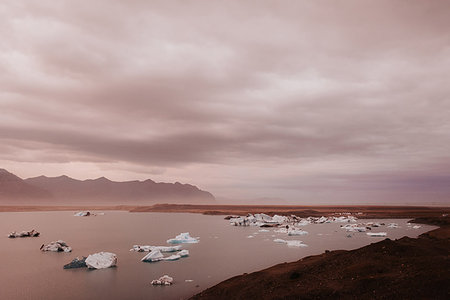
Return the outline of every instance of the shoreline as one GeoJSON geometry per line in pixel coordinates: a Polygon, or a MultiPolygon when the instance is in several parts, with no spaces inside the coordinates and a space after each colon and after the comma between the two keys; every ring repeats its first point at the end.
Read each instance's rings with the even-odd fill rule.
{"type": "Polygon", "coordinates": [[[135,213],[146,212],[183,213],[198,213],[208,215],[246,215],[249,213],[264,213],[270,215],[278,214],[285,215],[295,215],[301,217],[305,217],[312,216],[316,217],[338,215],[349,213],[361,219],[374,218],[427,218],[436,217],[446,214],[450,214],[450,207],[404,206],[358,206],[354,205],[344,206],[297,206],[275,205],[202,205],[180,204],[156,204],[146,206],[142,205],[87,205],[0,205],[0,212],[27,212],[50,211],[76,211],[97,210],[110,211],[115,210],[135,213]]]}

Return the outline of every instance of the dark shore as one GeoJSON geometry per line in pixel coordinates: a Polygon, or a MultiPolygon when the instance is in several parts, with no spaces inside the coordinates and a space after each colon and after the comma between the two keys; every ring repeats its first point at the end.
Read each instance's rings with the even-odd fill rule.
{"type": "Polygon", "coordinates": [[[386,239],[355,250],[347,251],[342,250],[332,251],[327,251],[323,254],[306,257],[295,262],[281,264],[253,273],[240,275],[222,282],[192,297],[191,299],[450,299],[450,217],[442,216],[416,218],[413,222],[441,226],[439,228],[423,234],[416,238],[403,237],[397,240],[386,239]]]}

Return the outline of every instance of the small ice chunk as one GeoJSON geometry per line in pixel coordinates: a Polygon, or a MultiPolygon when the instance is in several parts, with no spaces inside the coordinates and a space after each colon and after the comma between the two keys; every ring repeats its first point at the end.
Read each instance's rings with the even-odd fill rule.
{"type": "Polygon", "coordinates": [[[72,250],[72,248],[67,245],[64,241],[60,240],[56,241],[53,241],[46,245],[43,244],[40,248],[40,250],[44,251],[63,252],[71,252],[72,250]]]}
{"type": "Polygon", "coordinates": [[[82,211],[75,213],[74,216],[85,217],[85,216],[89,216],[92,214],[88,211],[82,211]]]}
{"type": "Polygon", "coordinates": [[[418,229],[422,227],[419,225],[415,225],[411,228],[416,229],[418,229]]]}
{"type": "Polygon", "coordinates": [[[286,241],[282,239],[274,239],[273,241],[277,243],[286,243],[286,241]]]}
{"type": "Polygon", "coordinates": [[[169,252],[173,252],[180,251],[182,247],[180,245],[174,246],[160,246],[140,245],[133,245],[133,248],[129,250],[131,251],[142,252],[149,252],[156,249],[161,251],[162,253],[169,252]]]}
{"type": "Polygon", "coordinates": [[[167,275],[165,275],[159,278],[160,279],[152,280],[151,283],[153,285],[171,285],[173,282],[173,278],[167,275]]]}
{"type": "Polygon", "coordinates": [[[289,229],[288,231],[288,235],[290,236],[307,235],[308,233],[309,232],[300,229],[296,230],[298,229],[289,229]]]}
{"type": "Polygon", "coordinates": [[[30,231],[23,231],[19,233],[15,231],[12,232],[8,234],[9,239],[10,238],[25,237],[37,237],[41,234],[39,232],[33,229],[30,231]]]}
{"type": "Polygon", "coordinates": [[[186,279],[185,282],[193,282],[195,280],[190,279],[186,279]]]}
{"type": "Polygon", "coordinates": [[[383,237],[387,236],[387,233],[385,232],[370,232],[366,233],[368,236],[373,237],[383,237]]]}
{"type": "Polygon", "coordinates": [[[260,229],[259,232],[270,232],[270,230],[264,229],[260,229]]]}
{"type": "Polygon", "coordinates": [[[183,250],[182,250],[177,254],[181,256],[179,257],[185,257],[189,256],[189,251],[185,249],[183,250]]]}
{"type": "Polygon", "coordinates": [[[159,249],[155,249],[153,250],[141,259],[141,261],[146,262],[156,262],[162,260],[164,257],[159,249]]]}
{"type": "Polygon", "coordinates": [[[248,236],[246,237],[248,238],[254,238],[254,236],[250,235],[248,236]]]}
{"type": "Polygon", "coordinates": [[[306,247],[308,246],[301,241],[299,240],[287,240],[286,242],[287,246],[292,247],[306,247]]]}
{"type": "Polygon", "coordinates": [[[191,237],[188,231],[185,233],[181,233],[174,238],[167,240],[167,243],[173,244],[188,243],[197,243],[199,242],[198,238],[191,237]]]}
{"type": "Polygon", "coordinates": [[[92,254],[87,257],[85,261],[86,264],[89,269],[102,269],[116,266],[117,262],[117,255],[113,253],[107,252],[101,252],[93,254],[92,254]]]}
{"type": "Polygon", "coordinates": [[[390,225],[389,223],[387,227],[390,228],[398,228],[399,227],[397,223],[390,223],[390,225]]]}

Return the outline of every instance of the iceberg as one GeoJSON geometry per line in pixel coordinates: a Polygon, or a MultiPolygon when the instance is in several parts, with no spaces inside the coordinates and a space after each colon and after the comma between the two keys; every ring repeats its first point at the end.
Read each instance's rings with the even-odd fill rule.
{"type": "Polygon", "coordinates": [[[25,237],[37,237],[41,234],[39,232],[33,229],[30,231],[23,231],[19,233],[19,232],[14,231],[8,234],[9,239],[10,238],[25,237]]]}
{"type": "Polygon", "coordinates": [[[131,251],[142,252],[149,252],[153,250],[158,250],[162,252],[162,253],[169,252],[174,252],[179,251],[181,250],[181,246],[177,245],[178,246],[160,246],[140,245],[133,245],[133,248],[129,250],[131,251]]]}
{"type": "Polygon", "coordinates": [[[153,285],[171,285],[173,282],[173,278],[167,275],[165,275],[159,278],[160,279],[152,280],[151,283],[153,285]]]}
{"type": "Polygon", "coordinates": [[[42,244],[42,245],[40,248],[40,250],[44,251],[63,252],[71,252],[72,250],[72,248],[67,245],[64,241],[60,240],[56,241],[53,241],[46,245],[42,244]]]}
{"type": "Polygon", "coordinates": [[[185,233],[181,233],[174,238],[167,240],[167,243],[171,244],[190,243],[197,243],[199,242],[198,238],[191,237],[188,231],[185,233]]]}
{"type": "Polygon", "coordinates": [[[422,227],[419,225],[415,225],[411,228],[416,229],[418,229],[422,227]]]}
{"type": "Polygon", "coordinates": [[[383,237],[387,236],[387,233],[385,232],[369,232],[371,233],[366,233],[368,236],[373,237],[383,237]]]}
{"type": "Polygon", "coordinates": [[[390,223],[390,225],[389,223],[387,227],[390,228],[398,228],[399,227],[397,223],[390,223]]]}
{"type": "Polygon", "coordinates": [[[153,250],[141,259],[141,261],[146,262],[156,262],[162,260],[164,257],[159,249],[155,249],[153,250]]]}
{"type": "Polygon", "coordinates": [[[185,257],[189,256],[189,251],[185,249],[186,250],[182,250],[177,254],[180,255],[181,257],[185,257]]]}
{"type": "Polygon", "coordinates": [[[308,246],[301,241],[299,240],[288,240],[278,239],[274,239],[274,242],[279,243],[283,243],[288,245],[286,246],[295,247],[306,247],[308,246]]]}
{"type": "Polygon", "coordinates": [[[88,211],[81,211],[76,213],[75,212],[74,216],[78,216],[82,217],[86,216],[90,216],[92,214],[88,211]]]}
{"type": "Polygon", "coordinates": [[[116,266],[117,262],[117,255],[113,253],[107,252],[101,252],[93,254],[92,254],[87,257],[85,261],[86,264],[89,269],[102,269],[116,266]]]}
{"type": "Polygon", "coordinates": [[[308,233],[309,232],[299,229],[300,230],[294,229],[289,229],[288,231],[288,235],[290,236],[307,235],[308,233]]]}
{"type": "Polygon", "coordinates": [[[273,241],[277,243],[286,243],[286,241],[282,239],[274,239],[273,241]]]}

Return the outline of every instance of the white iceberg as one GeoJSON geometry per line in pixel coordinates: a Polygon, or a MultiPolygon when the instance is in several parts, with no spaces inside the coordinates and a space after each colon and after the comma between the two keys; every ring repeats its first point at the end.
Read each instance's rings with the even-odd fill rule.
{"type": "Polygon", "coordinates": [[[387,236],[387,233],[385,232],[370,232],[366,233],[368,236],[375,237],[383,237],[387,236]]]}
{"type": "Polygon", "coordinates": [[[75,213],[74,216],[84,217],[85,216],[89,216],[92,214],[88,211],[82,211],[75,213]]]}
{"type": "Polygon", "coordinates": [[[66,242],[62,241],[63,240],[59,240],[57,241],[53,241],[46,245],[43,244],[40,248],[40,250],[44,251],[63,252],[71,252],[72,250],[72,248],[67,245],[66,242]]]}
{"type": "Polygon", "coordinates": [[[151,284],[154,285],[171,285],[173,282],[173,278],[167,275],[165,275],[156,280],[152,280],[151,284]]]}
{"type": "Polygon", "coordinates": [[[182,247],[180,245],[174,246],[160,246],[140,245],[133,245],[133,248],[129,250],[131,251],[142,252],[149,252],[153,250],[158,250],[162,252],[162,253],[169,252],[173,252],[180,251],[182,247]]]}
{"type": "Polygon", "coordinates": [[[288,245],[286,246],[295,247],[306,247],[308,246],[301,241],[299,240],[288,240],[278,239],[274,239],[274,242],[279,243],[283,243],[288,245]]]}
{"type": "Polygon", "coordinates": [[[294,247],[306,247],[308,246],[301,241],[299,240],[287,240],[286,242],[287,246],[294,247]]]}
{"type": "Polygon", "coordinates": [[[308,233],[309,232],[299,229],[289,229],[288,231],[288,235],[290,236],[307,235],[308,233]]]}
{"type": "Polygon", "coordinates": [[[88,268],[93,269],[102,269],[116,266],[117,262],[117,255],[113,253],[107,252],[100,252],[98,253],[92,254],[87,257],[85,261],[86,264],[88,268]]]}
{"type": "Polygon", "coordinates": [[[277,243],[286,243],[286,241],[282,239],[274,239],[273,241],[277,243]]]}
{"type": "Polygon", "coordinates": [[[198,238],[191,237],[188,231],[185,233],[181,233],[174,238],[167,240],[167,243],[173,244],[188,243],[197,243],[199,242],[198,238]]]}
{"type": "Polygon", "coordinates": [[[189,256],[189,251],[185,249],[183,250],[182,250],[177,254],[182,257],[186,257],[189,256]]]}
{"type": "Polygon", "coordinates": [[[164,257],[159,249],[155,249],[153,250],[141,259],[141,261],[146,262],[156,262],[162,260],[164,257]]]}

